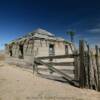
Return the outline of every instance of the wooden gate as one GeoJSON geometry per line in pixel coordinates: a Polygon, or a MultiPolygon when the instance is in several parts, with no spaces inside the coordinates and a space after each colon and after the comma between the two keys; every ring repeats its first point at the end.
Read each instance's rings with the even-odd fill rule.
{"type": "Polygon", "coordinates": [[[74,74],[76,74],[76,67],[75,69],[76,64],[74,58],[75,57],[79,56],[78,55],[74,55],[70,54],[68,55],[62,55],[52,56],[42,57],[38,57],[34,59],[34,64],[33,69],[35,69],[38,74],[39,75],[44,77],[47,78],[56,80],[63,81],[68,80],[66,81],[73,85],[78,86],[79,86],[78,83],[78,78],[75,77],[78,76],[74,74]]]}

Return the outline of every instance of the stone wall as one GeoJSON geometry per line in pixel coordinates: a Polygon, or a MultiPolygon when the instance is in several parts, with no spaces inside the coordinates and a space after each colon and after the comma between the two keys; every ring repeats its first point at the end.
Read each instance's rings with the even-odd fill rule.
{"type": "MultiPolygon", "coordinates": [[[[65,43],[62,41],[57,41],[47,40],[41,39],[39,40],[29,40],[24,42],[23,49],[23,61],[27,62],[32,64],[34,60],[34,57],[36,57],[49,56],[49,44],[53,44],[54,45],[55,55],[64,55],[65,53],[65,43]]],[[[21,55],[21,51],[19,49],[19,43],[15,43],[13,44],[12,45],[12,58],[17,58],[17,61],[19,59],[19,62],[22,60],[20,59],[19,58],[21,55]]],[[[9,54],[9,47],[6,46],[6,52],[8,59],[10,57],[9,54]]],[[[68,43],[68,52],[69,54],[72,53],[71,49],[68,43]]]]}

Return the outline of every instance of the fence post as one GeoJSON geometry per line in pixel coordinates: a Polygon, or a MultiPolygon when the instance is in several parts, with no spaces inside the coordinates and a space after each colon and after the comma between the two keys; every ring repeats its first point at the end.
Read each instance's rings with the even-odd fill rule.
{"type": "Polygon", "coordinates": [[[90,49],[89,51],[89,46],[86,42],[86,47],[85,45],[86,49],[85,51],[84,49],[84,56],[85,54],[84,58],[84,62],[85,66],[84,64],[85,72],[84,71],[85,75],[85,77],[84,75],[85,79],[85,85],[88,89],[89,87],[89,68],[90,64],[89,61],[90,63],[89,55],[90,49]]]}
{"type": "MultiPolygon", "coordinates": [[[[75,56],[74,59],[74,67],[75,65],[74,72],[74,79],[77,81],[79,81],[79,69],[80,71],[79,66],[79,56],[75,56]]],[[[76,52],[73,54],[78,55],[78,51],[74,51],[76,52]]]]}
{"type": "Polygon", "coordinates": [[[97,90],[100,91],[100,61],[99,63],[100,60],[99,55],[100,57],[99,49],[97,45],[95,46],[96,52],[96,61],[97,71],[98,81],[97,86],[97,90]]]}
{"type": "Polygon", "coordinates": [[[84,53],[83,57],[84,61],[83,64],[84,62],[84,86],[87,88],[89,88],[89,46],[85,40],[84,43],[84,53]]]}
{"type": "Polygon", "coordinates": [[[84,45],[84,41],[82,40],[80,40],[79,45],[79,49],[80,63],[80,70],[79,83],[80,87],[83,88],[85,87],[85,70],[84,59],[85,61],[84,56],[84,47],[85,49],[84,45]]]}

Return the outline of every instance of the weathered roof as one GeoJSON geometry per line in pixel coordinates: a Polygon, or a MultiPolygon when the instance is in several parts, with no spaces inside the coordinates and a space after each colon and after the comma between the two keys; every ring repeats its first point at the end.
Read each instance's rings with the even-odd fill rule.
{"type": "Polygon", "coordinates": [[[39,28],[34,31],[30,33],[29,33],[26,35],[20,38],[14,40],[9,43],[10,44],[14,42],[18,42],[23,41],[26,39],[32,39],[30,38],[36,39],[40,39],[51,40],[60,41],[64,41],[66,40],[60,37],[57,37],[53,34],[43,29],[39,28]]]}
{"type": "Polygon", "coordinates": [[[35,30],[31,33],[28,34],[34,35],[38,34],[42,35],[51,36],[55,36],[55,35],[43,29],[39,28],[35,30]]]}

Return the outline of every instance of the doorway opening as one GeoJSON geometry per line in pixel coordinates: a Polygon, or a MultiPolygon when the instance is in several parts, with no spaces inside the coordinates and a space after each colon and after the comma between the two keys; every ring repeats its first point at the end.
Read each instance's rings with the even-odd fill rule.
{"type": "Polygon", "coordinates": [[[10,45],[9,48],[10,57],[12,57],[12,45],[10,45]]]}
{"type": "Polygon", "coordinates": [[[23,46],[24,48],[23,44],[20,44],[19,47],[20,54],[19,58],[23,59],[24,57],[23,46]]]}
{"type": "Polygon", "coordinates": [[[54,44],[49,44],[49,56],[54,56],[55,55],[54,44]]]}

